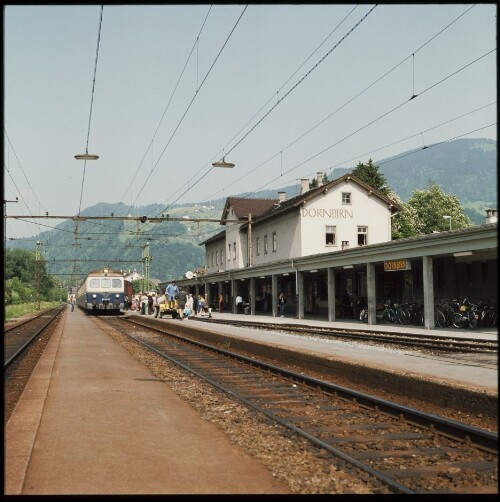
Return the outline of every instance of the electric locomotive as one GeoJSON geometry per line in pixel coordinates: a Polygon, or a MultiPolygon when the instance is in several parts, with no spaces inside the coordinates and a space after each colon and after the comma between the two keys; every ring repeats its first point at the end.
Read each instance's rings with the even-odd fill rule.
{"type": "Polygon", "coordinates": [[[121,309],[124,309],[124,297],[130,289],[131,284],[124,279],[122,272],[104,267],[93,271],[89,272],[85,280],[82,282],[77,291],[76,300],[77,305],[84,310],[90,312],[97,314],[103,313],[110,314],[119,314],[121,309]]]}

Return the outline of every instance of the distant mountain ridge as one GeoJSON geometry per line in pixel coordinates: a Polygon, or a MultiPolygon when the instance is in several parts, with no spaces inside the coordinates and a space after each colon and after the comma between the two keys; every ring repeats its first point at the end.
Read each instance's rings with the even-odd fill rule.
{"type": "MultiPolygon", "coordinates": [[[[5,242],[9,248],[33,249],[33,238],[46,243],[45,254],[49,273],[65,279],[72,274],[74,257],[78,257],[78,272],[85,273],[106,264],[118,269],[142,271],[142,250],[147,241],[150,248],[151,263],[150,278],[163,281],[183,276],[187,272],[202,266],[204,262],[204,249],[199,244],[221,229],[217,222],[200,223],[185,221],[174,221],[158,224],[151,224],[146,231],[134,221],[103,220],[98,222],[87,220],[78,224],[78,238],[87,240],[84,245],[74,241],[74,221],[64,221],[54,229],[29,238],[5,242]],[[119,246],[122,263],[117,265],[107,261],[109,255],[118,258],[109,250],[119,246]],[[80,246],[75,256],[75,246],[80,246]]],[[[497,141],[480,139],[460,139],[419,150],[411,150],[396,156],[380,160],[372,159],[386,179],[389,187],[406,203],[414,191],[424,189],[434,182],[446,193],[456,194],[465,212],[476,225],[485,222],[485,209],[497,209],[497,141]]],[[[125,216],[129,213],[133,216],[143,216],[154,217],[162,214],[163,205],[157,204],[131,208],[122,203],[114,204],[101,202],[82,211],[81,216],[125,216]]],[[[220,219],[226,198],[205,202],[176,205],[169,209],[169,215],[177,217],[201,218],[220,219]]],[[[352,170],[352,168],[336,168],[328,175],[329,179],[335,179],[352,170]]],[[[277,198],[277,189],[261,191],[251,197],[277,198]]],[[[288,200],[297,195],[298,186],[294,185],[280,190],[286,192],[288,200]]]]}
{"type": "MultiPolygon", "coordinates": [[[[444,192],[456,195],[462,204],[463,209],[476,224],[484,222],[485,209],[497,209],[497,141],[483,138],[460,139],[420,149],[409,150],[398,155],[378,160],[372,158],[374,164],[379,166],[379,170],[386,178],[388,186],[400,197],[403,202],[407,202],[415,190],[424,190],[434,183],[440,186],[444,192]]],[[[335,168],[328,176],[328,180],[333,180],[352,170],[352,168],[335,168]]],[[[276,198],[276,190],[263,190],[251,197],[276,198]]],[[[297,195],[297,186],[293,185],[279,190],[286,191],[287,199],[297,195]]],[[[370,156],[361,162],[366,163],[370,156]]],[[[211,201],[218,204],[220,201],[211,201]]]]}

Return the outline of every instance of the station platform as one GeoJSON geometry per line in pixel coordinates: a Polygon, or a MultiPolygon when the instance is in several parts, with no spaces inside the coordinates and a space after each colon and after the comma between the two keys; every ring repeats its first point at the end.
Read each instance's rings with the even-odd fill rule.
{"type": "Polygon", "coordinates": [[[4,495],[145,494],[284,494],[290,490],[274,478],[270,472],[249,455],[231,443],[226,435],[213,424],[202,419],[198,413],[143,366],[124,348],[95,326],[91,319],[78,309],[71,313],[68,308],[50,341],[4,430],[4,495]]]}

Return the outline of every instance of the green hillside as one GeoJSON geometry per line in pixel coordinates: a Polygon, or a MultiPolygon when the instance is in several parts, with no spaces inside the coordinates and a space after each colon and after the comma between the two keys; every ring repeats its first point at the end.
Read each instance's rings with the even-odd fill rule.
{"type": "MultiPolygon", "coordinates": [[[[439,185],[444,192],[456,195],[461,202],[465,212],[475,224],[484,223],[486,209],[497,209],[497,142],[489,139],[460,139],[425,148],[404,152],[396,156],[382,159],[372,158],[374,164],[379,166],[379,170],[386,178],[388,186],[406,203],[414,191],[428,188],[433,183],[439,185]]],[[[351,171],[356,165],[344,168],[337,168],[326,174],[331,181],[351,171]]],[[[296,195],[300,189],[297,185],[284,188],[288,199],[296,195]]],[[[261,191],[251,197],[276,197],[276,190],[261,191]]],[[[368,162],[369,156],[361,162],[368,162]]]]}

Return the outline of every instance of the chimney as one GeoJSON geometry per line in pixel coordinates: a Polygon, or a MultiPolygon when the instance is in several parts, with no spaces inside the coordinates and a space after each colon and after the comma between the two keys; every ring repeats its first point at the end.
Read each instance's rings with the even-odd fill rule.
{"type": "Polygon", "coordinates": [[[495,209],[486,209],[486,222],[487,224],[492,223],[497,223],[498,220],[497,215],[497,210],[495,209]]]}
{"type": "Polygon", "coordinates": [[[280,204],[286,200],[286,192],[281,191],[279,192],[278,193],[278,198],[280,204]]]}
{"type": "Polygon", "coordinates": [[[323,186],[323,181],[324,173],[322,172],[317,172],[317,187],[319,187],[323,186]]]}
{"type": "Polygon", "coordinates": [[[309,180],[307,179],[301,179],[301,194],[302,194],[306,193],[309,189],[309,180]]]}

